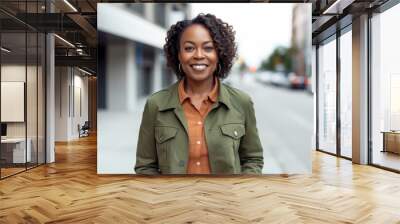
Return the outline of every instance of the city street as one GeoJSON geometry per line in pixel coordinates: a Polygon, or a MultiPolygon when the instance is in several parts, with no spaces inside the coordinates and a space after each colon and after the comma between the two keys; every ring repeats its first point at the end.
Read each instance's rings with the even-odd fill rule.
{"type": "MultiPolygon", "coordinates": [[[[246,76],[241,80],[239,77],[232,74],[227,81],[233,86],[244,91],[250,95],[254,103],[257,121],[257,125],[264,152],[264,174],[276,174],[283,173],[294,174],[311,172],[311,144],[313,128],[313,98],[311,94],[305,91],[295,90],[267,85],[258,82],[251,76],[246,76]]],[[[108,173],[132,173],[136,158],[136,151],[137,137],[145,99],[138,104],[137,110],[127,113],[123,113],[100,111],[102,122],[98,133],[102,136],[97,140],[107,146],[114,149],[107,153],[99,154],[98,159],[108,161],[105,165],[108,169],[108,173]],[[119,130],[117,135],[101,135],[101,130],[119,130]],[[108,156],[113,156],[114,160],[107,160],[108,156]]],[[[101,166],[97,168],[104,169],[101,166]]]]}
{"type": "Polygon", "coordinates": [[[268,85],[259,82],[251,75],[244,76],[242,80],[238,75],[232,75],[227,81],[233,86],[249,94],[253,100],[256,113],[257,124],[264,151],[264,159],[265,165],[262,173],[304,173],[311,172],[311,148],[312,134],[314,129],[313,124],[313,96],[309,92],[268,85]]]}

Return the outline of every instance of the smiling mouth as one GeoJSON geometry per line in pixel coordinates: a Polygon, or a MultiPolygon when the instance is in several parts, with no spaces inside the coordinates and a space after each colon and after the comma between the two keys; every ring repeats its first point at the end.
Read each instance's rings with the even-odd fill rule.
{"type": "Polygon", "coordinates": [[[209,65],[203,64],[193,64],[191,65],[190,65],[193,69],[197,71],[201,71],[205,70],[208,66],[209,65]]]}

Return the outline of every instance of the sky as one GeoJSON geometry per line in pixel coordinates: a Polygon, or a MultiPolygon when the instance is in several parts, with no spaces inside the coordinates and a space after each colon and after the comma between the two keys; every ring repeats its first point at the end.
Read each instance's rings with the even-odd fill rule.
{"type": "Polygon", "coordinates": [[[211,3],[191,3],[193,17],[200,13],[210,13],[221,19],[232,26],[236,32],[236,40],[238,44],[238,54],[249,66],[258,67],[264,59],[270,55],[275,47],[280,46],[289,46],[290,42],[292,25],[292,9],[294,4],[288,3],[281,3],[277,4],[267,3],[225,3],[221,4],[211,3]]]}

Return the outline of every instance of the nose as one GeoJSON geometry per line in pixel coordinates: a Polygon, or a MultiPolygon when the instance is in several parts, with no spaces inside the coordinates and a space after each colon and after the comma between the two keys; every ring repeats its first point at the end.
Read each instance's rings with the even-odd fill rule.
{"type": "Polygon", "coordinates": [[[199,59],[205,58],[204,57],[204,53],[201,49],[197,49],[195,53],[194,58],[199,59]]]}

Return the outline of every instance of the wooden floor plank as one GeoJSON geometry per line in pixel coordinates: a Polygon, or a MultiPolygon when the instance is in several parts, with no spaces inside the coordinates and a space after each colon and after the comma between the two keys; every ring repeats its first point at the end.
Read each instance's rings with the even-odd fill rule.
{"type": "Polygon", "coordinates": [[[56,144],[56,163],[45,165],[0,181],[0,223],[211,223],[400,223],[400,175],[369,166],[356,165],[348,161],[318,152],[313,153],[313,173],[308,175],[267,175],[259,177],[206,177],[202,176],[182,177],[143,177],[131,175],[96,175],[96,138],[92,136],[78,141],[56,144]]]}

